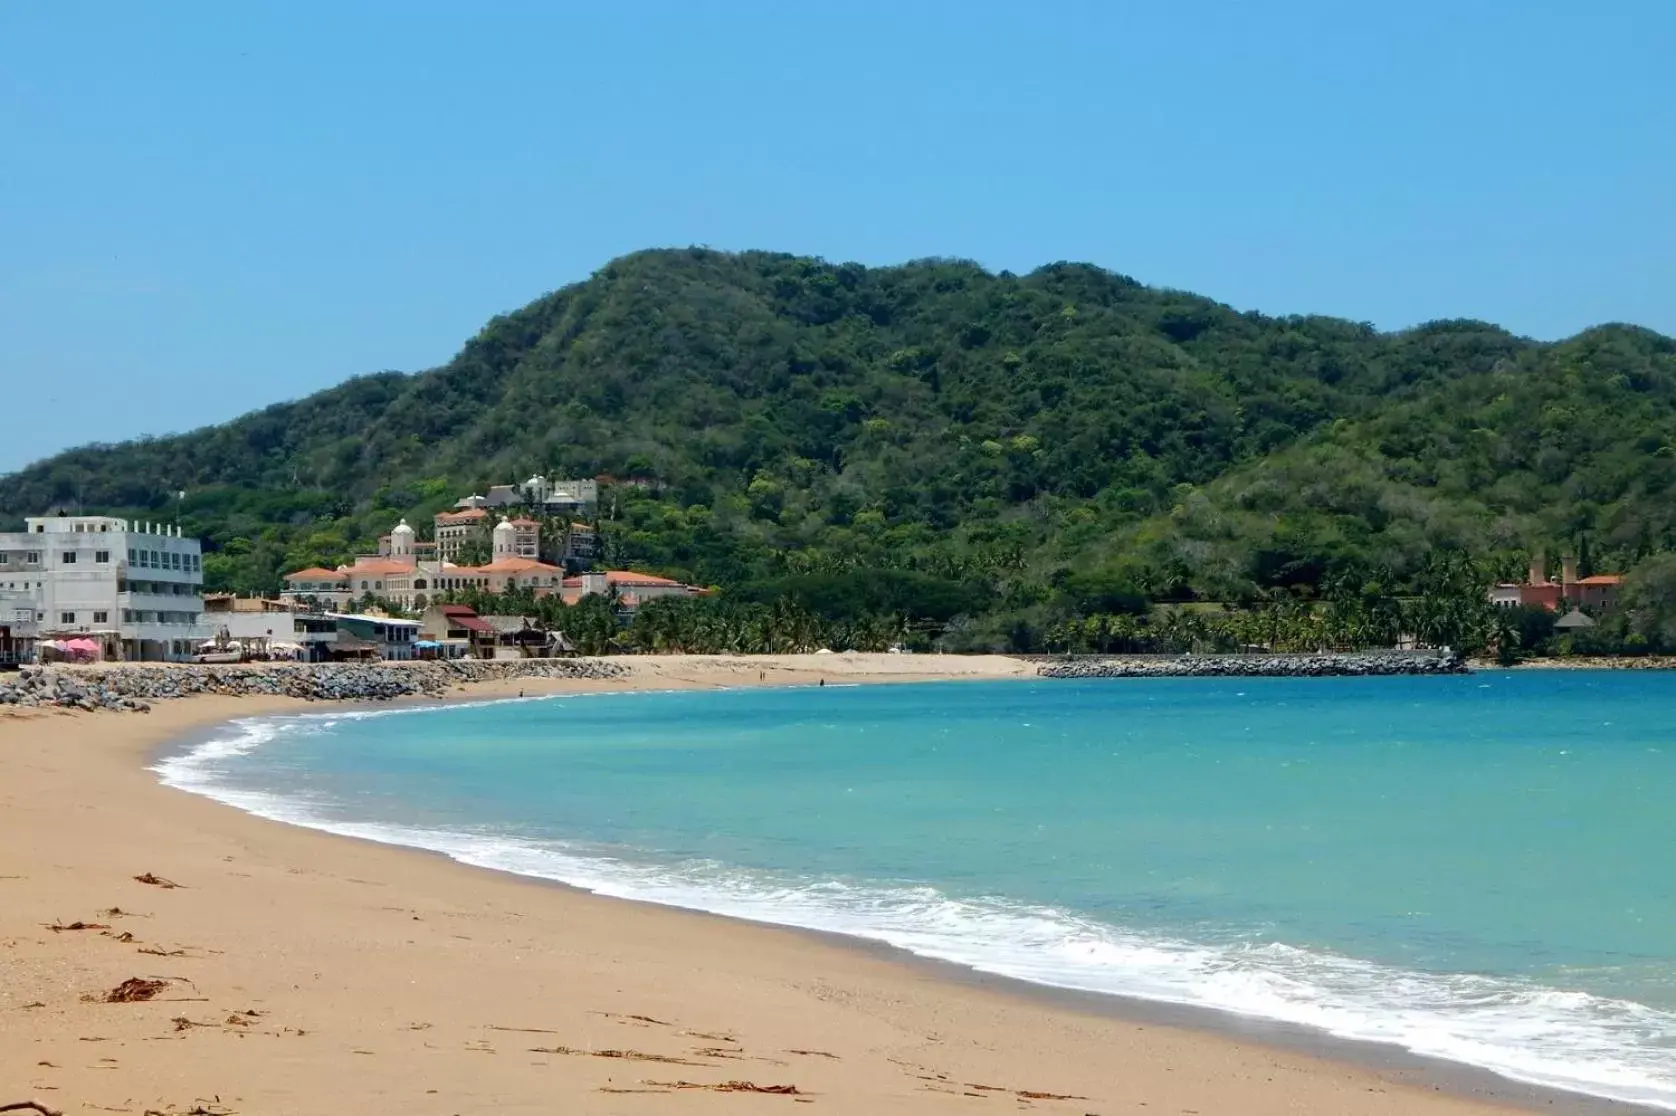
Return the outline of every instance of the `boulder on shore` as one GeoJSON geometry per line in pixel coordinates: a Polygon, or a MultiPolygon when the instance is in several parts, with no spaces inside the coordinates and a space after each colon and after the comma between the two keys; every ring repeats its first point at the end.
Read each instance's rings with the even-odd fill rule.
{"type": "Polygon", "coordinates": [[[1038,668],[1039,676],[1051,678],[1186,677],[1294,677],[1457,674],[1470,672],[1463,655],[1447,651],[1365,651],[1361,652],[1322,652],[1287,654],[1251,654],[1101,657],[1054,662],[1038,668]]]}
{"type": "Polygon", "coordinates": [[[417,695],[439,696],[464,683],[523,678],[610,679],[627,674],[625,666],[605,659],[567,659],[467,660],[317,664],[273,663],[230,665],[163,664],[112,664],[101,666],[29,666],[14,674],[0,675],[0,705],[150,712],[151,702],[203,694],[283,696],[309,700],[370,701],[417,695]]]}

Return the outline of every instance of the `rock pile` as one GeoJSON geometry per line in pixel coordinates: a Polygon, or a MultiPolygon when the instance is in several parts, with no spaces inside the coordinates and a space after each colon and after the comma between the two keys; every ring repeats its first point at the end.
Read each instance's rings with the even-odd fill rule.
{"type": "Polygon", "coordinates": [[[374,701],[413,695],[440,696],[452,687],[471,682],[523,678],[610,679],[628,673],[624,665],[601,659],[518,659],[316,664],[254,664],[232,665],[130,664],[87,667],[27,667],[15,674],[0,674],[0,705],[149,712],[150,702],[201,694],[285,696],[309,700],[374,701]]]}
{"type": "Polygon", "coordinates": [[[1470,671],[1463,656],[1449,651],[1368,651],[1344,653],[1256,654],[1115,657],[1052,662],[1037,669],[1040,676],[1054,678],[1278,676],[1291,677],[1456,674],[1470,671]]]}

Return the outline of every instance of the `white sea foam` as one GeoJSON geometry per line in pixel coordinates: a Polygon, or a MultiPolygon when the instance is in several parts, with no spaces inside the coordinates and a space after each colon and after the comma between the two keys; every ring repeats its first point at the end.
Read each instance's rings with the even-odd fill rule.
{"type": "Polygon", "coordinates": [[[318,733],[345,719],[399,714],[398,709],[235,721],[214,737],[153,767],[163,781],[262,816],[348,836],[441,852],[463,863],[551,880],[605,895],[880,941],[918,955],[1037,984],[1218,1010],[1315,1028],[1343,1038],[1394,1044],[1415,1053],[1477,1066],[1520,1081],[1676,1111],[1676,1014],[1632,1002],[1502,978],[1410,971],[1278,943],[1212,946],[1132,931],[1054,909],[997,899],[952,899],[929,887],[871,886],[743,871],[713,862],[648,865],[585,846],[340,819],[324,803],[234,788],[225,777],[236,760],[286,733],[318,733]]]}

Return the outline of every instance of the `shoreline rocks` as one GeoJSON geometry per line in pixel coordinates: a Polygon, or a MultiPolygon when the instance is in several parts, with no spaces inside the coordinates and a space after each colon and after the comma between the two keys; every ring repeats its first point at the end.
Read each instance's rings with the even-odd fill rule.
{"type": "Polygon", "coordinates": [[[1241,677],[1303,677],[1460,674],[1471,672],[1464,656],[1448,651],[1368,651],[1281,654],[1184,655],[1178,656],[1115,656],[1054,662],[1038,668],[1038,676],[1050,678],[1241,677]]]}
{"type": "Polygon", "coordinates": [[[289,663],[224,665],[136,664],[79,667],[29,666],[14,674],[0,674],[0,706],[149,712],[151,702],[203,694],[280,696],[319,701],[381,701],[406,696],[442,696],[451,688],[465,683],[522,678],[612,679],[628,673],[623,665],[600,659],[517,659],[305,664],[289,663]]]}

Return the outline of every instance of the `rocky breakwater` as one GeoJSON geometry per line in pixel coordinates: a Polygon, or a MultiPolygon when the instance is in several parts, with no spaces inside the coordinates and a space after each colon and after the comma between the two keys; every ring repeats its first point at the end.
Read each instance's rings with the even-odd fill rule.
{"type": "Polygon", "coordinates": [[[1368,651],[1343,653],[1256,654],[1108,657],[1059,661],[1041,666],[1037,674],[1050,678],[1205,677],[1299,677],[1456,674],[1469,672],[1465,657],[1452,652],[1368,651]]]}
{"type": "Polygon", "coordinates": [[[15,674],[0,674],[0,706],[41,707],[88,710],[149,711],[152,702],[205,694],[281,696],[308,700],[378,701],[413,695],[439,696],[464,683],[530,678],[611,679],[628,673],[623,665],[602,659],[526,659],[498,661],[464,660],[378,663],[201,665],[135,664],[83,667],[27,667],[15,674]]]}

